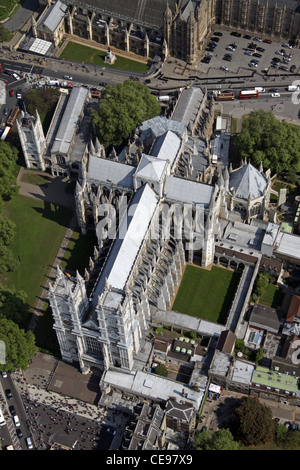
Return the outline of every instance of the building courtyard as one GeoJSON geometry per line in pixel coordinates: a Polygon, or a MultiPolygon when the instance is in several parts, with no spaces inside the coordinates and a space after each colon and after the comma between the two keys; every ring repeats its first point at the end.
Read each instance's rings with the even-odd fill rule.
{"type": "Polygon", "coordinates": [[[240,278],[240,274],[232,270],[228,270],[221,267],[212,266],[211,269],[204,269],[197,266],[187,265],[173,305],[172,310],[192,316],[214,322],[225,324],[240,278]]]}

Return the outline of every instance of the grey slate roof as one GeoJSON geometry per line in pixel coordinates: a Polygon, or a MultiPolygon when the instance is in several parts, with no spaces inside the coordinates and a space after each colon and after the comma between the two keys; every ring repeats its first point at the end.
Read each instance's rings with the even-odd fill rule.
{"type": "Polygon", "coordinates": [[[151,181],[160,182],[164,173],[167,163],[159,158],[158,158],[143,154],[136,171],[136,176],[139,176],[140,178],[144,178],[151,181]]]}
{"type": "Polygon", "coordinates": [[[83,87],[74,87],[69,98],[64,112],[63,117],[54,141],[51,151],[51,153],[59,153],[63,155],[67,155],[68,151],[73,139],[79,123],[79,119],[83,109],[88,93],[88,89],[83,87]]]}
{"type": "Polygon", "coordinates": [[[115,184],[126,187],[133,188],[133,175],[135,172],[136,168],[132,166],[122,163],[111,160],[100,158],[93,156],[89,156],[88,174],[91,181],[100,182],[106,182],[115,184]]]}
{"type": "Polygon", "coordinates": [[[160,28],[163,26],[163,17],[168,5],[173,13],[175,10],[176,0],[89,0],[85,1],[76,1],[75,3],[82,6],[84,8],[92,8],[99,12],[108,13],[112,16],[133,21],[134,23],[148,25],[153,27],[160,28]]]}
{"type": "Polygon", "coordinates": [[[177,201],[185,203],[203,204],[205,208],[209,206],[214,189],[214,187],[210,185],[192,181],[172,176],[166,176],[164,192],[166,198],[173,201],[177,201]]]}
{"type": "Polygon", "coordinates": [[[234,188],[237,197],[243,199],[248,200],[250,193],[252,200],[262,196],[264,190],[267,186],[267,182],[265,177],[253,166],[250,163],[232,172],[230,176],[229,189],[234,188]]]}
{"type": "Polygon", "coordinates": [[[150,155],[158,158],[162,160],[169,160],[172,168],[172,165],[176,159],[176,157],[180,148],[181,143],[181,139],[172,131],[169,130],[157,138],[154,143],[152,149],[151,147],[150,155]]]}
{"type": "Polygon", "coordinates": [[[128,277],[132,270],[136,258],[144,240],[158,202],[157,196],[150,186],[147,184],[137,190],[132,199],[126,215],[121,221],[119,231],[114,242],[108,258],[94,292],[94,301],[97,302],[97,296],[101,294],[107,279],[110,286],[120,290],[124,289],[128,277]]]}
{"type": "Polygon", "coordinates": [[[59,0],[49,8],[46,13],[41,23],[41,26],[45,27],[44,26],[52,32],[54,32],[57,27],[65,15],[68,7],[63,3],[59,0]]]}
{"type": "Polygon", "coordinates": [[[197,117],[203,101],[204,95],[203,91],[198,87],[189,87],[191,88],[186,88],[182,91],[172,114],[171,119],[177,121],[182,122],[188,128],[189,124],[193,126],[195,121],[197,117]]]}

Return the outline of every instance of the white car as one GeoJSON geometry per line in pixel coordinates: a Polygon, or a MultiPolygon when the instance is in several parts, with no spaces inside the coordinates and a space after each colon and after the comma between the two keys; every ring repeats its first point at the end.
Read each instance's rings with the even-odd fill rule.
{"type": "Polygon", "coordinates": [[[283,47],[287,48],[292,49],[292,46],[289,44],[282,44],[282,48],[283,47]]]}
{"type": "Polygon", "coordinates": [[[14,73],[12,75],[16,80],[20,80],[20,78],[18,74],[14,73]]]}
{"type": "Polygon", "coordinates": [[[279,98],[280,97],[280,93],[272,93],[271,96],[275,98],[279,98]]]}
{"type": "Polygon", "coordinates": [[[26,437],[26,442],[28,449],[33,449],[33,447],[32,442],[30,437],[28,437],[27,439],[26,437]]]}
{"type": "Polygon", "coordinates": [[[229,70],[228,67],[224,66],[221,66],[220,69],[224,71],[228,71],[229,70]]]}
{"type": "Polygon", "coordinates": [[[64,75],[63,78],[68,80],[72,80],[72,76],[68,75],[64,75]]]}
{"type": "Polygon", "coordinates": [[[2,371],[1,374],[3,378],[7,378],[7,373],[4,371],[2,371]]]}
{"type": "Polygon", "coordinates": [[[275,54],[283,56],[284,54],[284,52],[280,50],[277,50],[275,53],[275,54]]]}

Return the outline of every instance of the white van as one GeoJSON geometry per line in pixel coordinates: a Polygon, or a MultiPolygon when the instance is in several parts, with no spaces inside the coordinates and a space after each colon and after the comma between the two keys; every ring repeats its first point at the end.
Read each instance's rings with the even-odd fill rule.
{"type": "Polygon", "coordinates": [[[20,427],[20,423],[19,419],[17,415],[13,416],[14,423],[16,427],[20,427]]]}
{"type": "Polygon", "coordinates": [[[255,90],[259,92],[260,93],[261,93],[265,92],[265,88],[261,87],[255,87],[255,90]]]}
{"type": "Polygon", "coordinates": [[[4,426],[6,424],[2,411],[1,407],[0,409],[0,426],[4,426]]]}

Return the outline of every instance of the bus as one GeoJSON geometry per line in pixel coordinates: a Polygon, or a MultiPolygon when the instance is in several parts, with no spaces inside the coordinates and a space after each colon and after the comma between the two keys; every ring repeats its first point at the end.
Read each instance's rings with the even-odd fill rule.
{"type": "Polygon", "coordinates": [[[6,424],[3,414],[1,407],[0,408],[0,426],[4,426],[6,424]]]}
{"type": "Polygon", "coordinates": [[[234,93],[232,92],[218,92],[215,96],[216,101],[231,101],[235,99],[234,93]]]}
{"type": "Polygon", "coordinates": [[[6,126],[3,132],[2,132],[0,140],[2,141],[6,140],[6,139],[8,135],[11,130],[11,127],[10,126],[6,126]]]}
{"type": "Polygon", "coordinates": [[[259,94],[258,90],[243,90],[241,91],[240,92],[240,99],[247,99],[258,98],[259,94]]]}
{"type": "Polygon", "coordinates": [[[14,124],[18,115],[20,110],[18,106],[14,106],[14,107],[11,112],[7,120],[7,126],[13,127],[14,124]]]}

